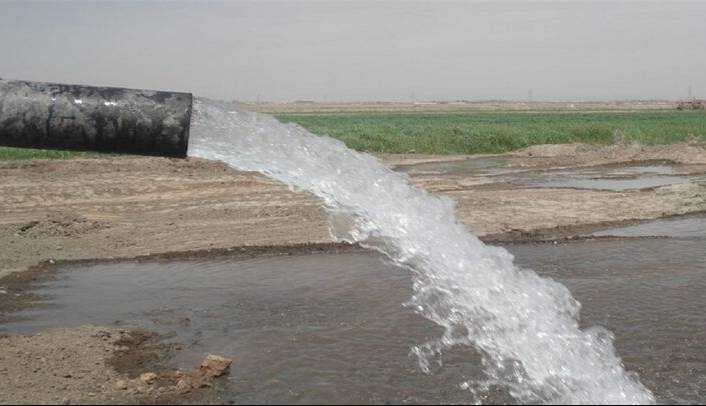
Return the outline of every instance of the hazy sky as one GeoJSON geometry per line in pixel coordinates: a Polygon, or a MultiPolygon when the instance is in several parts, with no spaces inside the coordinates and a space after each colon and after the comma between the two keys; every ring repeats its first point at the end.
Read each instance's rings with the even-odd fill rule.
{"type": "Polygon", "coordinates": [[[122,1],[66,2],[0,1],[0,77],[7,78],[187,91],[210,97],[248,101],[313,99],[318,101],[467,99],[471,100],[502,99],[527,100],[531,88],[534,100],[566,100],[686,98],[690,87],[694,96],[706,97],[706,1],[549,1],[474,1],[452,2],[371,1],[141,2],[122,1]]]}

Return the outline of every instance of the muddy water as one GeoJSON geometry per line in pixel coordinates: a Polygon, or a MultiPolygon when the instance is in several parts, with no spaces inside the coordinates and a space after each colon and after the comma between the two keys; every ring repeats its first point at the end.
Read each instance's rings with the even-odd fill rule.
{"type": "MultiPolygon", "coordinates": [[[[410,347],[440,334],[437,326],[399,305],[409,297],[412,281],[408,273],[385,262],[381,256],[367,252],[234,260],[228,258],[171,262],[121,263],[61,268],[56,279],[40,285],[48,303],[21,314],[25,320],[0,327],[4,333],[31,333],[49,327],[91,323],[136,326],[171,334],[185,346],[173,362],[178,366],[191,367],[209,352],[235,358],[233,376],[219,388],[226,400],[239,403],[467,403],[473,396],[460,388],[461,381],[483,378],[478,357],[467,349],[450,350],[442,358],[444,367],[434,366],[431,375],[421,374],[415,357],[409,357],[410,347]]],[[[706,272],[703,238],[683,235],[679,238],[598,240],[559,244],[521,244],[508,246],[521,264],[566,284],[582,304],[582,325],[604,325],[616,334],[616,345],[628,369],[638,372],[644,384],[664,403],[698,403],[706,400],[706,272]]],[[[504,391],[490,389],[474,399],[487,403],[513,401],[504,391]]]]}
{"type": "Polygon", "coordinates": [[[403,165],[397,166],[395,170],[405,172],[411,175],[438,174],[450,175],[487,174],[497,173],[503,169],[513,164],[514,161],[512,157],[504,156],[489,156],[487,157],[479,157],[460,160],[419,163],[420,164],[403,165]]]}
{"type": "Polygon", "coordinates": [[[692,176],[676,176],[672,167],[668,165],[633,165],[622,167],[602,167],[580,168],[563,171],[555,171],[547,172],[531,177],[524,177],[520,181],[523,185],[534,187],[547,187],[591,189],[619,191],[650,188],[691,182],[697,178],[692,176]]]}
{"type": "Polygon", "coordinates": [[[480,175],[489,176],[499,183],[508,183],[515,186],[550,188],[568,188],[619,191],[635,190],[687,183],[706,184],[706,177],[701,166],[691,165],[673,165],[669,163],[635,163],[623,165],[607,165],[575,168],[564,170],[533,170],[529,168],[517,166],[519,161],[511,157],[481,157],[458,161],[434,162],[396,167],[396,169],[413,175],[434,175],[459,176],[480,175]],[[691,174],[692,169],[697,172],[691,174]]]}
{"type": "Polygon", "coordinates": [[[684,238],[696,238],[706,240],[706,215],[694,215],[663,219],[654,220],[631,226],[613,228],[599,231],[592,234],[594,236],[634,237],[661,237],[684,238]]]}

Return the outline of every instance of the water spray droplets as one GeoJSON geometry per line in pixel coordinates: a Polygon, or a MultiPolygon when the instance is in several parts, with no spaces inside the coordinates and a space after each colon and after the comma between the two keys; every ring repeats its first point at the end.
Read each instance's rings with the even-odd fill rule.
{"type": "Polygon", "coordinates": [[[502,248],[487,246],[455,220],[452,200],[432,195],[413,186],[407,176],[390,170],[374,157],[348,149],[342,142],[312,134],[297,125],[280,123],[271,116],[238,110],[225,103],[201,99],[195,99],[189,156],[222,161],[236,169],[259,172],[286,183],[294,190],[314,193],[332,214],[331,233],[338,240],[358,243],[387,255],[393,263],[413,273],[413,294],[407,305],[446,330],[439,339],[412,348],[422,370],[428,371],[444,351],[455,346],[472,346],[480,355],[486,377],[458,378],[474,401],[481,401],[485,392],[503,387],[517,402],[530,403],[601,404],[654,404],[655,398],[639,381],[636,375],[625,371],[614,350],[612,334],[603,329],[579,330],[577,319],[580,307],[565,286],[514,265],[512,255],[502,248]]]}

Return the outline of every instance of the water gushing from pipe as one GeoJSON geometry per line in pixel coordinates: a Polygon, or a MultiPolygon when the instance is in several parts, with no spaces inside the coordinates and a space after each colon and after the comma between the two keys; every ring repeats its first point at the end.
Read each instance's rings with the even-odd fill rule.
{"type": "Polygon", "coordinates": [[[393,262],[414,273],[413,295],[408,303],[421,315],[443,327],[445,332],[439,339],[413,348],[422,369],[427,370],[443,351],[457,345],[474,346],[481,354],[486,376],[460,384],[475,393],[493,386],[503,386],[520,403],[594,404],[633,404],[654,403],[654,396],[640,383],[636,374],[626,372],[614,349],[612,334],[603,328],[580,330],[578,323],[580,305],[563,285],[514,265],[512,255],[504,249],[485,245],[454,218],[454,204],[450,199],[434,196],[413,186],[406,175],[390,171],[375,157],[349,149],[340,141],[315,135],[294,124],[283,124],[268,115],[236,110],[224,103],[203,99],[195,99],[188,156],[222,161],[236,169],[259,172],[288,184],[294,191],[306,191],[318,196],[332,215],[332,235],[339,240],[355,242],[386,254],[393,262]]]}

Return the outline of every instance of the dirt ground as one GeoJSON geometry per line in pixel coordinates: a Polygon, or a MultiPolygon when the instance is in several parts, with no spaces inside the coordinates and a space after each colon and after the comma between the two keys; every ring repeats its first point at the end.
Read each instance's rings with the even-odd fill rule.
{"type": "Polygon", "coordinates": [[[310,113],[333,112],[399,112],[440,111],[445,112],[454,111],[555,111],[559,110],[570,111],[665,110],[672,110],[677,108],[677,102],[671,101],[624,101],[602,102],[587,102],[497,101],[462,101],[429,101],[407,102],[353,102],[325,103],[309,101],[302,101],[287,103],[263,102],[243,103],[248,110],[270,113],[310,113]]]}
{"type": "Polygon", "coordinates": [[[174,403],[213,404],[221,403],[208,386],[188,388],[179,385],[179,374],[175,371],[165,370],[160,367],[160,361],[170,350],[147,333],[132,332],[93,326],[83,326],[78,328],[51,329],[33,336],[13,336],[0,339],[0,403],[5,404],[170,404],[174,403]]]}
{"type": "MultiPolygon", "coordinates": [[[[0,277],[14,271],[20,271],[46,260],[125,258],[161,253],[248,246],[283,245],[330,242],[327,214],[314,196],[304,193],[293,193],[284,185],[258,174],[233,170],[220,163],[196,159],[178,160],[173,158],[127,158],[56,161],[0,161],[0,259],[0,277]]],[[[651,218],[706,210],[706,190],[698,185],[684,184],[640,191],[620,192],[562,189],[520,189],[507,185],[487,186],[494,181],[482,175],[461,178],[436,175],[412,176],[417,185],[433,192],[449,196],[457,202],[458,219],[480,236],[581,224],[651,218]]],[[[701,145],[683,145],[654,147],[628,146],[599,147],[583,145],[547,146],[532,147],[514,154],[518,158],[510,172],[660,159],[679,163],[706,165],[706,149],[701,145]]],[[[390,166],[466,157],[383,155],[381,159],[390,166]]]]}
{"type": "Polygon", "coordinates": [[[115,387],[115,383],[121,378],[114,369],[103,367],[116,349],[111,339],[115,333],[108,330],[94,327],[82,327],[71,329],[52,330],[37,336],[16,336],[0,339],[0,390],[3,404],[44,404],[48,403],[61,404],[70,404],[74,399],[76,394],[92,399],[97,403],[125,403],[131,401],[132,396],[123,396],[115,387]]]}
{"type": "MultiPolygon", "coordinates": [[[[286,186],[261,175],[233,170],[222,164],[198,159],[177,160],[157,158],[132,157],[59,161],[0,161],[0,279],[0,314],[13,309],[12,303],[21,303],[11,281],[38,264],[68,260],[114,259],[202,250],[256,250],[263,246],[290,247],[332,243],[328,230],[328,215],[313,195],[292,192],[286,186]]],[[[412,181],[421,187],[456,200],[458,219],[485,240],[500,240],[522,236],[542,238],[569,237],[587,227],[706,211],[706,185],[691,183],[624,192],[570,189],[518,188],[482,174],[462,177],[422,173],[412,175],[412,181]]],[[[156,398],[153,392],[117,388],[118,382],[131,379],[128,373],[115,368],[109,361],[119,346],[115,343],[127,333],[99,327],[85,327],[77,329],[54,330],[30,337],[9,337],[0,339],[0,403],[107,403],[195,401],[189,397],[168,398],[172,386],[165,384],[156,398]]],[[[515,158],[507,173],[640,161],[665,161],[687,165],[690,171],[706,173],[706,146],[694,144],[663,146],[594,146],[578,145],[536,146],[511,154],[515,158]]],[[[468,158],[462,156],[383,155],[379,157],[390,167],[419,163],[468,158]]],[[[196,400],[214,402],[212,393],[196,400]]]]}

